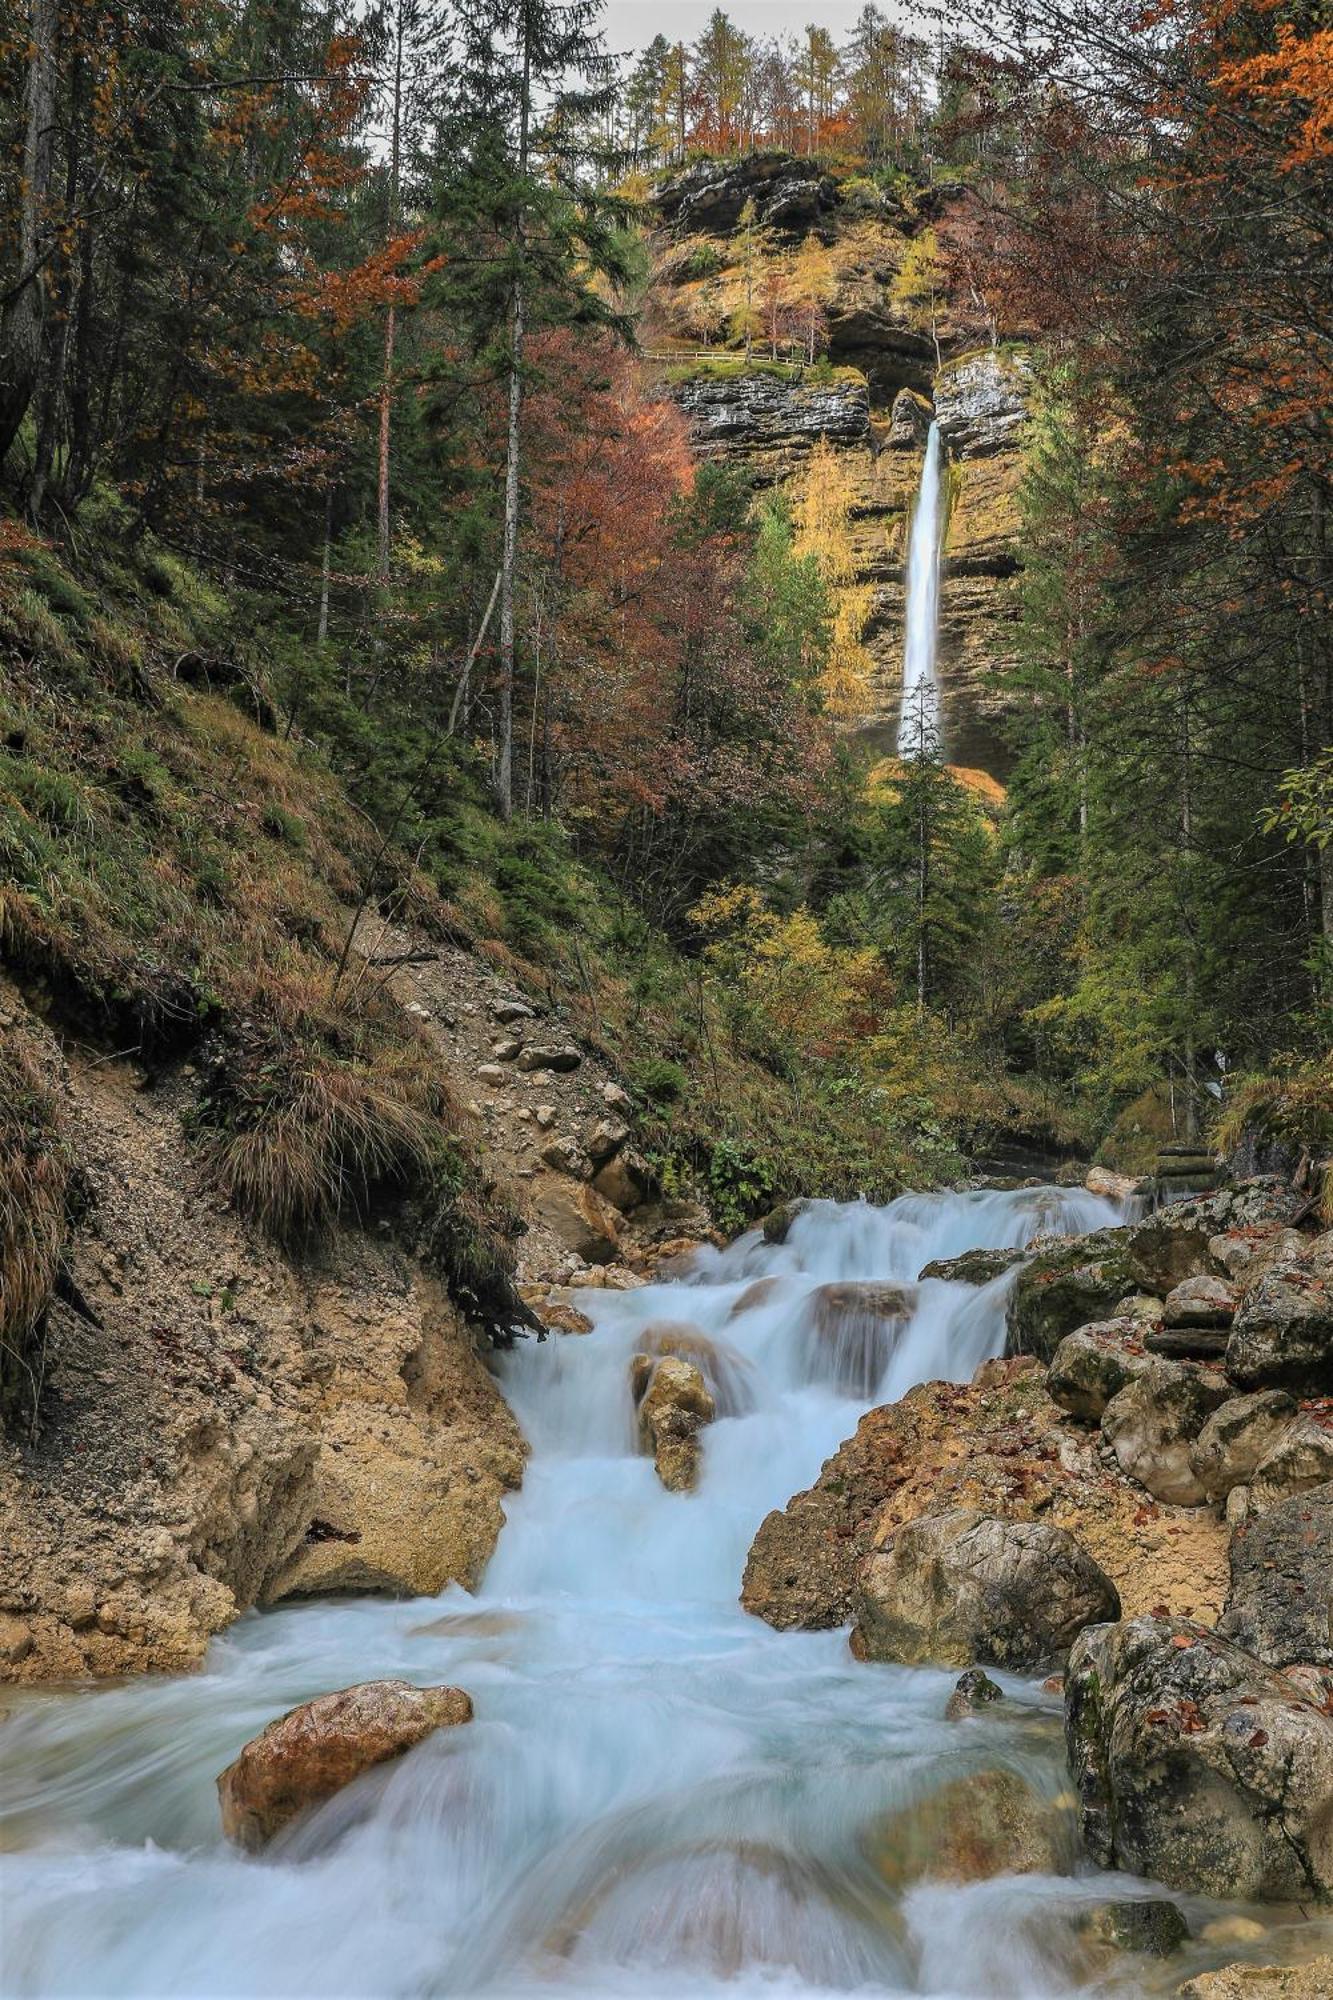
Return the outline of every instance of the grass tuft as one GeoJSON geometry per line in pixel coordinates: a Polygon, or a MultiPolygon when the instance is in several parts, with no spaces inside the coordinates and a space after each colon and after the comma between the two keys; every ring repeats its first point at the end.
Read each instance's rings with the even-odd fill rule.
{"type": "Polygon", "coordinates": [[[68,1216],[71,1161],[60,1138],[56,1103],[33,1059],[16,1041],[0,1048],[0,1418],[8,1427],[34,1422],[40,1397],[44,1361],[46,1316],[57,1276],[68,1216]]]}

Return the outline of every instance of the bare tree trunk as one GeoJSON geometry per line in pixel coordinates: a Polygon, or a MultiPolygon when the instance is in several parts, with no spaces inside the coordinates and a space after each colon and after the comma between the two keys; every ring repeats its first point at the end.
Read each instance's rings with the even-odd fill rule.
{"type": "MultiPolygon", "coordinates": [[[[521,429],[523,394],[523,368],[526,330],[526,303],[521,268],[523,221],[521,212],[515,228],[521,267],[513,289],[510,341],[506,472],[500,604],[500,663],[501,671],[499,735],[496,775],[497,800],[502,817],[510,818],[513,808],[513,721],[516,663],[515,609],[520,517],[521,429]]],[[[531,50],[525,26],[518,161],[520,185],[527,170],[531,89],[531,50]]]]}
{"type": "Polygon", "coordinates": [[[0,308],[0,461],[7,454],[32,400],[41,370],[47,287],[44,263],[44,242],[54,157],[58,24],[58,0],[30,0],[31,47],[25,89],[26,108],[18,238],[17,275],[0,308]]]}
{"type": "MultiPolygon", "coordinates": [[[[391,303],[387,311],[379,418],[377,518],[377,578],[382,589],[389,582],[391,543],[390,484],[393,371],[396,336],[396,309],[391,303]]],[[[406,0],[398,0],[395,24],[394,64],[392,94],[389,207],[388,228],[391,239],[397,230],[400,218],[403,73],[407,16],[406,0]]]]}
{"type": "Polygon", "coordinates": [[[331,571],[331,549],[334,502],[334,490],[331,486],[326,489],[321,567],[321,582],[317,638],[321,645],[327,640],[329,627],[331,571]]]}

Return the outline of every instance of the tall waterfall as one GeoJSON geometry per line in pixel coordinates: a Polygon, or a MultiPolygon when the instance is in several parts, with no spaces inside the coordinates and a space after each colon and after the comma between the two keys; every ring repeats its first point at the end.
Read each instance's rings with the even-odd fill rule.
{"type": "Polygon", "coordinates": [[[901,757],[918,757],[940,746],[940,704],[936,665],[940,563],[940,499],[942,452],[938,424],[931,422],[909,546],[907,614],[902,696],[897,748],[901,757]]]}

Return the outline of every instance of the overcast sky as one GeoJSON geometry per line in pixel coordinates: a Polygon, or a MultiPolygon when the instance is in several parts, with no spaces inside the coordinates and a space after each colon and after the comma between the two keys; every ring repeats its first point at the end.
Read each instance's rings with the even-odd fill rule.
{"type": "MultiPolygon", "coordinates": [[[[618,52],[643,46],[660,32],[674,40],[692,41],[697,37],[718,0],[607,0],[603,20],[608,47],[618,52]]],[[[748,33],[765,36],[800,31],[810,20],[829,28],[839,39],[859,14],[863,0],[735,0],[723,10],[748,33]]],[[[883,11],[892,14],[893,8],[880,0],[883,11]]]]}

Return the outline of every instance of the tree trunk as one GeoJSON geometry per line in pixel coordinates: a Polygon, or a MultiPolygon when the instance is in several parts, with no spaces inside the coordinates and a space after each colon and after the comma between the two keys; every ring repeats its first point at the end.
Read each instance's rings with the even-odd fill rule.
{"type": "Polygon", "coordinates": [[[396,314],[394,306],[390,304],[386,319],[383,369],[379,416],[377,512],[377,578],[381,589],[387,587],[390,575],[391,538],[390,531],[390,471],[391,449],[392,375],[396,330],[396,314]]]}
{"type": "Polygon", "coordinates": [[[500,811],[506,819],[512,815],[513,716],[515,681],[515,607],[519,533],[521,449],[522,379],[525,330],[525,303],[521,281],[515,287],[512,307],[506,472],[500,606],[500,664],[501,670],[499,736],[496,787],[500,811]]]}
{"type": "Polygon", "coordinates": [[[329,624],[331,571],[331,548],[334,505],[334,490],[331,486],[326,489],[324,515],[321,568],[321,582],[317,637],[318,642],[322,644],[327,640],[329,624]]]}
{"type": "Polygon", "coordinates": [[[0,312],[0,461],[6,456],[33,398],[41,371],[46,301],[45,251],[46,215],[53,171],[57,77],[58,0],[30,0],[30,26],[32,42],[25,87],[26,107],[18,237],[17,271],[14,286],[6,292],[0,312]]]}

